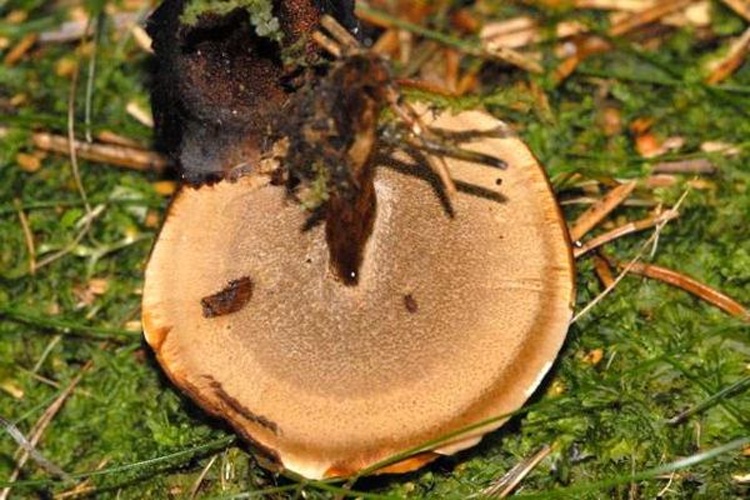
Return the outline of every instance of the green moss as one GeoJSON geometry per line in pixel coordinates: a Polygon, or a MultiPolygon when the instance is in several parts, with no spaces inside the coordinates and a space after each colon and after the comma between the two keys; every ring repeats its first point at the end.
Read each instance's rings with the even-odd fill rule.
{"type": "Polygon", "coordinates": [[[269,0],[190,0],[187,4],[181,18],[182,22],[188,25],[193,25],[197,23],[202,15],[214,15],[221,16],[238,9],[246,11],[249,15],[251,23],[255,28],[257,35],[261,37],[266,37],[278,42],[282,40],[282,32],[277,18],[273,14],[273,3],[269,0]]]}
{"type": "Polygon", "coordinates": [[[330,169],[326,168],[321,162],[314,162],[311,169],[314,176],[307,186],[306,190],[301,201],[303,209],[310,211],[314,210],[321,206],[328,200],[330,191],[330,169]]]}

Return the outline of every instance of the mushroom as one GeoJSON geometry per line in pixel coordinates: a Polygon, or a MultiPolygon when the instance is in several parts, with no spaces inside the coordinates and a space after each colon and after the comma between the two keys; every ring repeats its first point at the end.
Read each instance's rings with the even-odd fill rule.
{"type": "Polygon", "coordinates": [[[207,411],[226,420],[242,435],[287,469],[309,478],[348,477],[393,455],[449,435],[453,437],[379,472],[410,471],[443,454],[450,454],[476,444],[484,434],[501,426],[503,418],[476,427],[476,423],[516,411],[534,392],[553,363],[564,340],[572,312],[574,269],[566,228],[543,169],[523,143],[503,123],[480,111],[426,117],[425,124],[469,139],[461,147],[505,159],[509,168],[503,172],[464,160],[444,158],[459,190],[450,200],[441,196],[441,184],[417,152],[400,151],[377,159],[375,182],[377,205],[374,226],[365,248],[357,286],[348,286],[337,279],[328,264],[325,230],[321,225],[307,226],[308,214],[265,176],[256,173],[199,187],[183,186],[171,206],[147,267],[143,299],[144,334],[168,376],[207,411]],[[474,424],[470,432],[455,433],[474,424]]]}

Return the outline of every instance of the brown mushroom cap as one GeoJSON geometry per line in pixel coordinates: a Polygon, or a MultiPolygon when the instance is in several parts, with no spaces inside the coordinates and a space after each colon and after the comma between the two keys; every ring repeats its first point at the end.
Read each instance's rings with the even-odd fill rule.
{"type": "MultiPolygon", "coordinates": [[[[173,202],[147,268],[143,302],[144,335],[171,379],[207,410],[228,420],[241,434],[273,454],[284,467],[310,478],[350,475],[385,458],[489,418],[516,411],[534,391],[553,362],[564,340],[572,310],[574,271],[566,229],[542,168],[520,140],[510,135],[502,123],[479,111],[440,115],[432,126],[448,130],[492,132],[462,146],[504,159],[510,165],[506,172],[447,158],[447,163],[460,191],[452,202],[455,215],[450,217],[438,195],[439,185],[428,169],[406,154],[380,162],[376,173],[377,219],[367,245],[358,286],[344,286],[330,271],[323,226],[301,231],[309,215],[264,177],[252,175],[199,188],[184,188],[173,202]]],[[[502,425],[498,420],[390,469],[412,470],[442,453],[452,453],[475,444],[483,434],[502,425]]]]}

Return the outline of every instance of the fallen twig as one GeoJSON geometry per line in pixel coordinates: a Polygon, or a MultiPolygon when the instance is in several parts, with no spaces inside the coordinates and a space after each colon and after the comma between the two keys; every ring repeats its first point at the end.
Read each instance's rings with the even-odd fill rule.
{"type": "Polygon", "coordinates": [[[615,187],[597,202],[590,207],[582,214],[578,218],[573,224],[569,231],[571,240],[575,242],[582,237],[602,220],[613,210],[623,202],[632,192],[636,185],[636,181],[631,181],[615,187]]]}
{"type": "Polygon", "coordinates": [[[652,174],[705,174],[710,175],[716,173],[717,169],[715,165],[710,160],[703,158],[696,158],[696,159],[662,162],[653,165],[652,170],[652,174]]]}
{"type": "MultiPolygon", "coordinates": [[[[160,154],[142,149],[118,145],[95,143],[89,143],[75,139],[73,146],[78,157],[95,162],[106,163],[141,171],[152,170],[158,172],[163,171],[169,164],[168,160],[160,154]]],[[[70,144],[67,138],[63,136],[44,132],[39,132],[32,135],[32,141],[35,147],[43,150],[61,154],[70,154],[70,144]]]]}
{"type": "Polygon", "coordinates": [[[612,270],[609,264],[608,260],[601,256],[602,255],[595,254],[593,258],[594,270],[597,276],[605,288],[611,286],[614,282],[614,277],[612,274],[612,270]]]}
{"type": "Polygon", "coordinates": [[[574,257],[579,258],[590,251],[614,240],[629,234],[653,227],[673,219],[679,216],[678,212],[674,210],[665,210],[657,215],[636,221],[629,222],[590,240],[581,246],[574,249],[574,257]]]}
{"type": "MultiPolygon", "coordinates": [[[[652,264],[637,262],[628,266],[628,272],[639,275],[658,280],[682,289],[708,302],[733,316],[750,321],[750,311],[743,306],[726,295],[692,278],[673,270],[652,264]]],[[[624,268],[624,264],[618,263],[618,267],[624,268]]]]}
{"type": "MultiPolygon", "coordinates": [[[[572,324],[576,322],[586,314],[610,293],[611,293],[618,284],[627,275],[631,268],[639,262],[645,254],[647,249],[657,241],[660,233],[663,228],[669,221],[665,221],[657,225],[653,233],[641,246],[636,254],[625,266],[613,281],[600,293],[595,297],[572,318],[570,322],[572,324]]],[[[687,189],[682,195],[672,208],[672,210],[678,211],[691,190],[687,189]]]]}
{"type": "Polygon", "coordinates": [[[19,62],[24,55],[31,49],[36,42],[38,37],[35,33],[29,33],[24,36],[7,54],[3,60],[3,63],[7,66],[12,66],[19,62]]]}
{"type": "Polygon", "coordinates": [[[490,43],[485,47],[481,47],[446,34],[427,29],[421,26],[390,15],[382,11],[374,9],[364,2],[357,2],[356,11],[357,16],[366,22],[385,28],[395,27],[405,30],[455,49],[466,54],[481,58],[488,59],[500,60],[530,72],[537,73],[543,73],[543,67],[538,62],[526,55],[507,47],[496,46],[490,43]]]}
{"type": "MultiPolygon", "coordinates": [[[[532,17],[522,16],[506,20],[490,23],[483,27],[479,36],[483,44],[493,43],[500,46],[517,49],[552,38],[539,28],[539,24],[532,17]]],[[[554,40],[559,41],[568,37],[588,31],[586,26],[577,22],[561,22],[555,26],[554,40]]]]}

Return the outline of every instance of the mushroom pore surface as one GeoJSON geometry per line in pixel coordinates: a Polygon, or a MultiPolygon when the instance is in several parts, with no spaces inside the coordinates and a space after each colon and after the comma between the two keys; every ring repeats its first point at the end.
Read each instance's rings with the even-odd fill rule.
{"type": "MultiPolygon", "coordinates": [[[[431,126],[462,132],[479,132],[462,146],[504,159],[510,165],[505,172],[455,159],[446,159],[460,192],[449,203],[440,196],[440,184],[417,154],[400,153],[378,161],[375,179],[377,202],[375,225],[366,246],[358,286],[346,286],[331,272],[323,225],[303,230],[308,214],[279,188],[254,175],[199,188],[183,188],[172,205],[147,268],[143,307],[145,335],[171,379],[210,412],[226,418],[239,432],[270,452],[287,468],[311,478],[352,474],[390,456],[488,418],[515,411],[532,393],[552,363],[564,339],[573,301],[573,268],[565,227],[542,169],[521,141],[510,134],[502,123],[479,111],[440,115],[431,126]]],[[[434,450],[449,453],[474,444],[480,435],[501,425],[497,421],[434,450]]]]}

